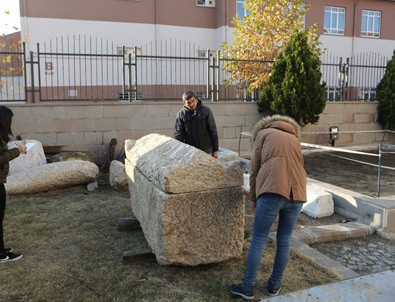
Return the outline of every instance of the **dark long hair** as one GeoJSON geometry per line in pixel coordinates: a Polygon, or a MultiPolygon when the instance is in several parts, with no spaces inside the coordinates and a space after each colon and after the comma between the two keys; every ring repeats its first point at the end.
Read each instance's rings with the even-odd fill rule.
{"type": "Polygon", "coordinates": [[[5,106],[1,105],[0,106],[0,138],[7,143],[10,141],[10,135],[13,135],[11,128],[11,126],[13,114],[12,110],[5,106]]]}

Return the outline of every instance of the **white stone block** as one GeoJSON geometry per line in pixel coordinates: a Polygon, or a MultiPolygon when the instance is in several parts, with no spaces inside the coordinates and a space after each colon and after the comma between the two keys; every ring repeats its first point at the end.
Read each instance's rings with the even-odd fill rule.
{"type": "Polygon", "coordinates": [[[244,173],[243,176],[243,181],[244,179],[243,186],[244,192],[248,194],[250,191],[250,174],[246,173],[244,173]]]}
{"type": "Polygon", "coordinates": [[[24,141],[10,141],[8,144],[8,148],[14,148],[20,145],[25,144],[33,144],[31,148],[27,150],[27,152],[10,161],[10,167],[8,175],[10,175],[35,167],[47,164],[47,163],[43,147],[40,141],[32,139],[29,139],[24,141]]]}
{"type": "Polygon", "coordinates": [[[334,203],[331,194],[310,184],[307,184],[307,202],[303,204],[302,212],[314,218],[319,218],[326,217],[330,216],[334,214],[334,203]]]}
{"type": "Polygon", "coordinates": [[[128,185],[127,176],[125,170],[125,165],[121,162],[116,160],[112,160],[110,165],[109,172],[109,182],[112,188],[120,190],[126,190],[126,192],[129,188],[128,185]]]}

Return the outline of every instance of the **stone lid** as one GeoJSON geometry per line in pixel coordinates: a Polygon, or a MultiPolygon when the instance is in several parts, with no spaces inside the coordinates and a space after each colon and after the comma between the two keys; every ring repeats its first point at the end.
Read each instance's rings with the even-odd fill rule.
{"type": "Polygon", "coordinates": [[[136,141],[128,140],[125,141],[125,148],[126,160],[137,169],[149,180],[166,193],[180,193],[193,192],[240,186],[243,186],[243,175],[240,163],[239,161],[227,162],[221,162],[210,155],[196,148],[164,135],[156,134],[149,134],[136,141]]]}

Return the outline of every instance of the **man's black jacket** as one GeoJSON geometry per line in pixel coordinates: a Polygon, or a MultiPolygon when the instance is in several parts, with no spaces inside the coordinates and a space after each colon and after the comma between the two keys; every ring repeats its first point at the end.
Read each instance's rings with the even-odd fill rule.
{"type": "Polygon", "coordinates": [[[218,151],[218,137],[216,125],[213,114],[210,108],[202,104],[201,100],[199,100],[195,111],[191,110],[185,106],[177,113],[175,129],[175,138],[180,141],[193,146],[207,153],[211,154],[216,151],[218,151]]]}

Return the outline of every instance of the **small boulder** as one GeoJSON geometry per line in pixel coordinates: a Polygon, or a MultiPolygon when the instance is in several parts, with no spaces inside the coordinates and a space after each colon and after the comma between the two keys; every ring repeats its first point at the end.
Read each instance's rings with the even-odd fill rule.
{"type": "Polygon", "coordinates": [[[127,177],[125,169],[125,165],[119,161],[115,160],[113,160],[110,165],[109,172],[109,182],[112,188],[120,190],[128,191],[129,189],[127,177]]]}

